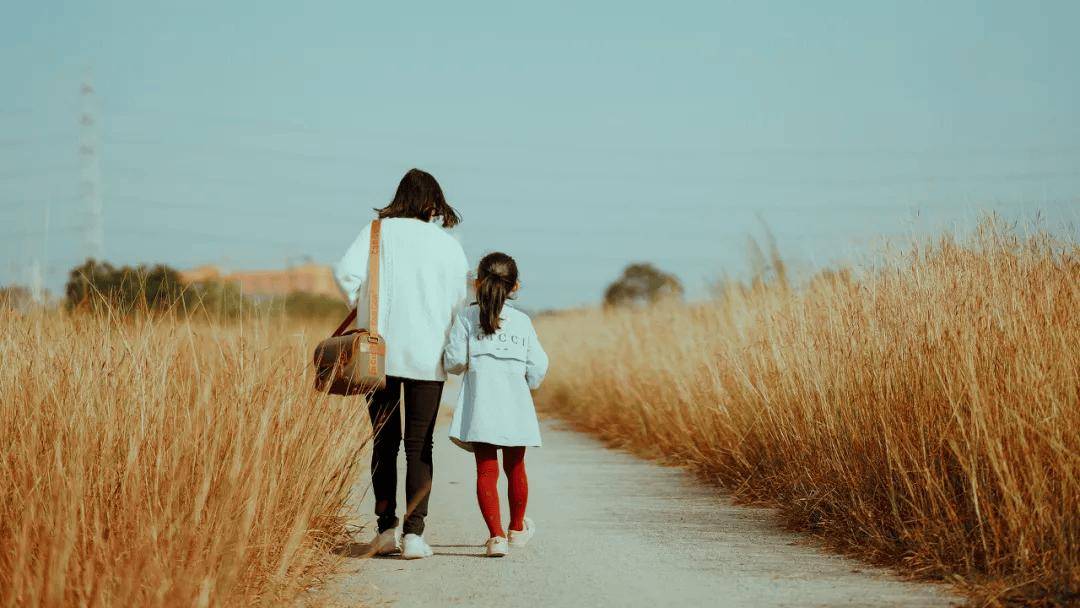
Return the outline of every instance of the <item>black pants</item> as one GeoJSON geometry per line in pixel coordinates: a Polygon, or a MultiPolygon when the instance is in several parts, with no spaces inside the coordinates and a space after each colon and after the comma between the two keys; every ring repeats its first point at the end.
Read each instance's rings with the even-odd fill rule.
{"type": "Polygon", "coordinates": [[[403,436],[399,409],[401,390],[404,386],[404,442],[406,457],[406,509],[402,533],[423,534],[433,474],[432,446],[435,423],[441,400],[443,382],[418,380],[388,376],[386,388],[374,393],[369,404],[369,414],[376,433],[374,440],[371,466],[372,482],[376,502],[375,513],[378,517],[379,532],[398,526],[396,511],[397,481],[397,456],[403,436]]]}

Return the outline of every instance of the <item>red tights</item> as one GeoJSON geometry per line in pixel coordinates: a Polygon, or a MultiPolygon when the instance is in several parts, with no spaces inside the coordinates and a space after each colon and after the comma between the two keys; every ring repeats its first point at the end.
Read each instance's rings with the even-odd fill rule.
{"type": "MultiPolygon", "coordinates": [[[[478,503],[491,537],[507,537],[502,525],[498,490],[499,466],[497,453],[500,448],[489,444],[478,443],[473,445],[477,468],[477,482],[476,487],[478,503]]],[[[524,529],[524,520],[528,496],[528,484],[524,460],[525,447],[503,447],[503,468],[507,474],[510,511],[511,516],[509,529],[519,531],[524,529]]]]}

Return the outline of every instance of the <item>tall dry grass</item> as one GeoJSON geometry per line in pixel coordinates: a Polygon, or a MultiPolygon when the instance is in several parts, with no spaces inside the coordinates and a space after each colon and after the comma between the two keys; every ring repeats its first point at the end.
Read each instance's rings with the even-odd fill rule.
{"type": "Polygon", "coordinates": [[[0,604],[7,606],[226,606],[286,603],[333,564],[328,548],[343,532],[342,508],[370,430],[362,400],[315,398],[306,373],[313,337],[266,318],[228,326],[145,317],[120,320],[47,311],[24,315],[0,311],[0,556],[0,604]]]}
{"type": "Polygon", "coordinates": [[[1009,598],[1051,603],[1078,601],[1080,590],[1080,247],[1041,234],[1024,238],[987,222],[973,239],[961,243],[948,236],[855,279],[844,273],[825,275],[798,289],[778,283],[747,288],[731,287],[707,304],[665,306],[639,311],[587,311],[544,319],[538,327],[554,364],[540,399],[544,408],[616,444],[690,466],[746,499],[777,504],[795,526],[816,531],[843,549],[917,573],[963,581],[990,602],[1009,598]]]}

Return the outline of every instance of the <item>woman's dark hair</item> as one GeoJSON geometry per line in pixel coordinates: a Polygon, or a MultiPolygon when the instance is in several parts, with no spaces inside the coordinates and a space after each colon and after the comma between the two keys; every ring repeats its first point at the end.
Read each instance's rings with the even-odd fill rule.
{"type": "Polygon", "coordinates": [[[479,319],[484,335],[494,334],[500,327],[499,320],[500,314],[506,301],[510,296],[518,282],[518,270],[515,260],[507,254],[497,252],[486,255],[480,262],[477,275],[476,300],[479,307],[479,319]]]}
{"type": "Polygon", "coordinates": [[[424,171],[414,168],[406,173],[399,183],[394,199],[385,207],[376,209],[379,219],[394,218],[415,218],[426,222],[440,216],[444,228],[451,228],[461,221],[457,213],[446,201],[440,185],[432,175],[424,171]]]}

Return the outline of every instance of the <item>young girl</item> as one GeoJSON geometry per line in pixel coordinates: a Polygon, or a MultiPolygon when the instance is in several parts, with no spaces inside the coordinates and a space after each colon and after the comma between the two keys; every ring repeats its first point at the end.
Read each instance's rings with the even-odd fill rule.
{"type": "Polygon", "coordinates": [[[486,545],[488,557],[506,556],[510,546],[524,546],[536,532],[531,519],[525,517],[528,489],[524,460],[526,446],[541,446],[539,427],[530,391],[538,388],[547,370],[548,360],[529,318],[509,305],[507,301],[519,289],[517,263],[504,253],[491,253],[480,261],[475,284],[476,301],[458,314],[453,323],[444,355],[446,372],[458,374],[465,373],[463,386],[450,428],[450,438],[456,445],[474,453],[477,466],[477,498],[490,535],[486,545]],[[502,526],[497,485],[499,474],[497,452],[503,449],[503,467],[507,475],[511,516],[508,537],[502,526]]]}

